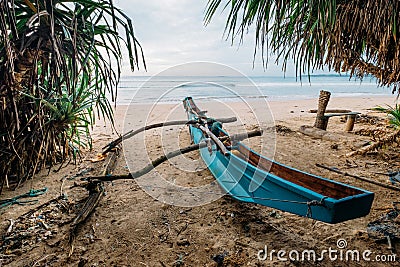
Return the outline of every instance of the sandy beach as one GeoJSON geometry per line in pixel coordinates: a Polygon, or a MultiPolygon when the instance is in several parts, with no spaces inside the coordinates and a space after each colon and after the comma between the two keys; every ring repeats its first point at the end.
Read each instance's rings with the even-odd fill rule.
{"type": "MultiPolygon", "coordinates": [[[[33,179],[14,191],[5,190],[3,198],[12,197],[26,192],[33,188],[48,187],[48,192],[38,198],[38,204],[23,206],[13,205],[1,214],[1,233],[6,234],[12,220],[59,195],[61,190],[67,196],[68,212],[57,206],[44,208],[50,213],[51,208],[60,210],[58,216],[49,221],[46,238],[28,238],[19,251],[10,250],[13,256],[4,260],[12,266],[32,265],[46,257],[52,266],[276,266],[330,266],[347,265],[368,266],[370,262],[331,261],[327,256],[316,263],[309,260],[298,262],[278,260],[276,256],[271,259],[261,260],[257,257],[259,251],[267,247],[271,250],[311,250],[319,251],[336,248],[338,239],[345,239],[349,248],[361,251],[370,250],[376,255],[391,255],[392,251],[384,241],[378,242],[367,233],[367,224],[377,219],[391,209],[393,201],[398,201],[398,192],[324,170],[316,167],[316,163],[338,168],[349,173],[370,178],[389,185],[388,176],[377,174],[399,169],[398,147],[384,149],[376,153],[364,156],[345,157],[346,153],[354,150],[358,141],[370,141],[372,137],[356,135],[357,131],[377,126],[370,121],[356,121],[353,133],[345,133],[343,129],[345,124],[340,117],[330,118],[327,131],[344,137],[338,141],[321,140],[304,135],[298,131],[301,125],[313,125],[316,116],[308,110],[317,108],[318,99],[276,101],[254,100],[224,103],[211,101],[197,103],[209,116],[217,118],[237,116],[238,122],[224,125],[230,133],[237,133],[261,127],[265,135],[246,141],[251,147],[280,162],[298,169],[369,190],[376,194],[371,213],[365,217],[333,225],[320,222],[266,207],[239,202],[228,196],[201,200],[202,205],[177,191],[163,189],[163,182],[187,188],[210,185],[216,186],[214,179],[195,151],[170,160],[136,181],[124,180],[104,184],[106,192],[95,211],[78,231],[72,255],[68,241],[69,228],[68,221],[72,221],[88,192],[79,185],[81,177],[74,175],[87,169],[83,176],[100,174],[105,161],[94,162],[88,161],[102,151],[102,147],[117,137],[116,132],[100,121],[93,128],[93,150],[84,153],[80,163],[61,168],[59,172],[43,171],[33,179]],[[224,265],[218,265],[218,259],[222,257],[224,265]]],[[[139,169],[163,153],[191,144],[186,126],[172,126],[161,129],[155,129],[125,141],[113,174],[122,174],[139,169]]],[[[117,106],[115,113],[116,128],[119,134],[148,124],[186,118],[182,104],[174,104],[117,106]]],[[[327,109],[348,109],[376,119],[378,124],[385,125],[385,115],[371,110],[375,106],[395,105],[395,97],[365,96],[346,98],[336,98],[333,94],[327,109]]],[[[394,266],[399,263],[375,262],[375,266],[394,266]]]]}
{"type": "Polygon", "coordinates": [[[400,3],[393,1],[223,1],[219,0],[199,1],[44,1],[0,1],[0,204],[0,266],[157,267],[325,266],[400,266],[400,38],[400,3]]]}

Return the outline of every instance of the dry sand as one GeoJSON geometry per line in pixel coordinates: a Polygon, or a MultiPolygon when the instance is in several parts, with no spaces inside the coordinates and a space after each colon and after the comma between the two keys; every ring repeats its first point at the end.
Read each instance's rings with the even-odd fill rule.
{"type": "MultiPolygon", "coordinates": [[[[61,181],[63,177],[70,177],[86,168],[95,168],[86,175],[100,173],[104,162],[93,163],[87,160],[100,152],[102,147],[117,136],[106,125],[96,125],[93,130],[94,150],[85,153],[82,163],[63,168],[58,172],[42,173],[15,191],[5,191],[2,198],[10,197],[27,192],[31,188],[49,187],[49,192],[38,198],[39,202],[32,206],[12,206],[1,215],[1,233],[5,235],[11,219],[15,220],[22,214],[60,194],[60,186],[68,196],[68,201],[62,202],[70,208],[64,212],[59,204],[46,208],[50,215],[52,207],[61,211],[47,229],[51,234],[39,240],[34,236],[18,246],[21,248],[1,252],[10,256],[3,255],[2,262],[15,266],[65,266],[181,266],[218,266],[217,261],[223,258],[222,266],[315,266],[368,266],[368,262],[330,261],[328,257],[321,261],[315,262],[310,261],[300,262],[272,260],[260,261],[257,257],[258,251],[266,246],[271,250],[302,250],[313,249],[319,252],[330,247],[337,248],[337,239],[346,239],[349,248],[361,251],[370,250],[375,254],[392,254],[385,243],[378,243],[366,233],[367,224],[386,212],[391,208],[393,201],[399,201],[399,193],[317,168],[316,163],[337,167],[347,172],[364,176],[389,184],[387,177],[376,173],[399,169],[399,147],[385,149],[377,154],[347,158],[345,154],[353,149],[355,145],[347,140],[367,140],[371,138],[343,132],[344,123],[337,117],[330,119],[328,131],[343,135],[344,141],[334,142],[311,138],[298,132],[299,125],[312,125],[315,115],[307,111],[317,107],[317,99],[308,100],[266,102],[262,100],[220,103],[210,102],[197,102],[198,106],[208,111],[208,116],[219,117],[237,116],[239,120],[235,123],[225,125],[229,132],[241,132],[261,126],[265,131],[264,136],[247,141],[252,147],[285,164],[305,171],[343,182],[375,192],[375,200],[370,214],[365,217],[333,225],[315,221],[265,207],[238,202],[227,196],[213,200],[211,196],[201,199],[192,199],[174,187],[167,191],[160,189],[165,181],[173,185],[190,188],[210,185],[216,187],[214,180],[195,151],[161,165],[138,181],[118,181],[105,184],[106,194],[93,214],[79,230],[75,241],[73,254],[68,258],[70,250],[68,243],[69,225],[82,200],[87,196],[86,189],[71,186],[80,182],[79,178],[61,181]],[[273,124],[285,126],[294,131],[271,132],[273,124]]],[[[114,174],[121,174],[138,169],[161,154],[190,144],[186,126],[174,126],[147,132],[130,139],[124,143],[124,154],[118,160],[114,174]]],[[[116,127],[120,133],[151,123],[186,118],[182,105],[164,104],[155,106],[138,104],[133,106],[118,106],[116,110],[116,127]]],[[[333,96],[328,108],[345,109],[382,117],[369,109],[378,105],[393,104],[396,97],[377,97],[337,98],[333,96]]],[[[355,131],[376,126],[364,121],[355,124],[355,131]]],[[[374,263],[383,266],[398,265],[398,263],[374,263]]]]}

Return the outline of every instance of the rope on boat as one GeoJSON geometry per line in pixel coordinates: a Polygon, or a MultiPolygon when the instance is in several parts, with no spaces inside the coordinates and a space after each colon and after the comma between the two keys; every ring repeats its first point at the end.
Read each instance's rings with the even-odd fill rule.
{"type": "Polygon", "coordinates": [[[312,213],[311,206],[325,206],[324,200],[328,197],[326,196],[324,196],[320,201],[314,200],[307,202],[307,212],[306,217],[310,218],[312,217],[312,213]]]}

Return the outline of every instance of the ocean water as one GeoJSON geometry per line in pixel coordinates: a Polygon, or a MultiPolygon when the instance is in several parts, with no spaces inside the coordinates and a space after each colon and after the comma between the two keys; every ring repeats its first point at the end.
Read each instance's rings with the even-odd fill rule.
{"type": "Polygon", "coordinates": [[[318,96],[320,90],[326,90],[331,92],[333,97],[345,97],[369,95],[390,95],[392,89],[385,87],[379,87],[374,78],[365,78],[361,81],[347,76],[330,75],[314,75],[310,77],[310,82],[307,76],[302,77],[302,80],[294,77],[255,77],[205,76],[156,76],[152,77],[142,76],[130,76],[122,77],[119,86],[118,93],[117,104],[142,103],[169,103],[180,102],[185,96],[191,96],[197,99],[207,100],[216,99],[223,101],[237,101],[241,98],[246,99],[265,98],[269,100],[284,100],[305,99],[314,98],[318,96]]]}

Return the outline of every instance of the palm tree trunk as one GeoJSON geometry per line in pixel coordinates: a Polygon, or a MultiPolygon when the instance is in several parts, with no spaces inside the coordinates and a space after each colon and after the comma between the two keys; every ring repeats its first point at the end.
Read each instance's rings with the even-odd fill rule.
{"type": "Polygon", "coordinates": [[[330,98],[331,93],[327,91],[322,90],[320,91],[319,100],[317,113],[316,120],[314,126],[315,127],[326,131],[328,120],[324,115],[330,98]]]}

